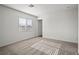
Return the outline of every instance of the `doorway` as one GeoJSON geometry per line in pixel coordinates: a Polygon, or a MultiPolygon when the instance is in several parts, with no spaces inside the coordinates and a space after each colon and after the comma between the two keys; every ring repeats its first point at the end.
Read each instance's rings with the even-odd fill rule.
{"type": "Polygon", "coordinates": [[[41,37],[42,37],[42,20],[38,20],[38,36],[41,37]]]}

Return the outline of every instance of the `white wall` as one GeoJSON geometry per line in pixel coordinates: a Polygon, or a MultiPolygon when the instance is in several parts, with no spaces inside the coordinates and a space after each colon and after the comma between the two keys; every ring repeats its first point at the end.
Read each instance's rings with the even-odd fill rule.
{"type": "MultiPolygon", "coordinates": [[[[0,39],[2,39],[1,36],[2,38],[1,34],[2,36],[1,30],[2,32],[1,25],[1,15],[0,18],[0,39]]],[[[0,41],[0,43],[1,43],[1,42],[0,41]]]]}
{"type": "Polygon", "coordinates": [[[2,32],[1,27],[1,15],[0,18],[0,40],[1,38],[1,30],[2,32]]]}
{"type": "Polygon", "coordinates": [[[38,33],[37,33],[37,18],[33,16],[27,14],[25,14],[21,12],[18,12],[18,11],[1,6],[0,6],[0,22],[1,22],[0,24],[2,28],[2,31],[0,30],[0,32],[2,32],[2,34],[0,34],[1,37],[2,37],[2,39],[0,39],[0,47],[3,46],[10,44],[10,43],[13,43],[17,41],[24,40],[24,39],[28,39],[29,38],[37,36],[38,33]],[[19,32],[19,27],[18,27],[18,17],[24,17],[24,18],[29,18],[33,20],[33,26],[31,30],[25,32],[19,32]],[[1,24],[1,23],[3,23],[1,24]],[[2,18],[2,19],[1,19],[2,18]]]}
{"type": "Polygon", "coordinates": [[[55,10],[55,8],[54,8],[55,11],[51,13],[45,14],[46,16],[44,17],[47,17],[43,19],[43,37],[53,39],[65,41],[77,43],[78,39],[78,24],[77,26],[78,22],[78,13],[77,8],[69,9],[68,9],[55,10]]]}
{"type": "Polygon", "coordinates": [[[2,22],[3,16],[2,17],[3,13],[2,15],[2,9],[0,7],[0,46],[2,43],[2,39],[3,41],[2,36],[2,28],[3,28],[2,24],[3,20],[2,22]]]}
{"type": "Polygon", "coordinates": [[[42,20],[38,20],[38,36],[42,35],[42,20]]]}
{"type": "Polygon", "coordinates": [[[78,55],[79,53],[79,3],[78,5],[78,55]]]}

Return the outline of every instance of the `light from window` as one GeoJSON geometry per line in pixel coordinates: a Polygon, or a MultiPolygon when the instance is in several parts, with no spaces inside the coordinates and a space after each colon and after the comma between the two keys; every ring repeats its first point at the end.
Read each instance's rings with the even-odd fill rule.
{"type": "Polygon", "coordinates": [[[19,18],[19,26],[21,30],[26,30],[32,27],[32,20],[30,19],[23,18],[19,18]]]}
{"type": "Polygon", "coordinates": [[[27,21],[27,27],[32,27],[32,20],[30,19],[28,20],[27,21]]]}
{"type": "Polygon", "coordinates": [[[19,25],[22,26],[26,26],[26,19],[22,18],[19,18],[19,25]]]}

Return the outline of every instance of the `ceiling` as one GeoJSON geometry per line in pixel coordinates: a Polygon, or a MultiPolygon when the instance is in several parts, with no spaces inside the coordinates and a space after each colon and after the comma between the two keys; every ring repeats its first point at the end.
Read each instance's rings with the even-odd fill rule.
{"type": "Polygon", "coordinates": [[[50,14],[54,12],[54,11],[61,10],[65,10],[77,8],[77,5],[75,4],[76,5],[72,4],[34,4],[33,3],[34,7],[28,7],[28,4],[6,4],[4,5],[12,8],[13,8],[17,10],[31,14],[36,16],[41,17],[45,14],[50,13],[50,14]]]}

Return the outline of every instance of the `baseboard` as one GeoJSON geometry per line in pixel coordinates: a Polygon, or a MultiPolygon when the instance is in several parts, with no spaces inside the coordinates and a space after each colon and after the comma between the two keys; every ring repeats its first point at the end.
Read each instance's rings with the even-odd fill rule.
{"type": "Polygon", "coordinates": [[[45,37],[42,38],[48,39],[60,41],[65,42],[76,44],[79,44],[76,42],[71,42],[63,40],[54,39],[45,37]]]}
{"type": "Polygon", "coordinates": [[[31,39],[38,37],[39,36],[33,36],[35,37],[31,37],[26,39],[21,40],[11,43],[1,46],[0,47],[0,48],[3,47],[15,44],[19,42],[31,39]]]}

